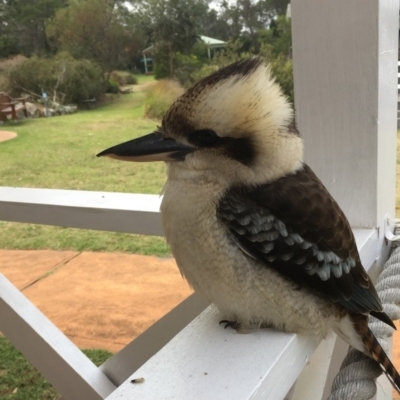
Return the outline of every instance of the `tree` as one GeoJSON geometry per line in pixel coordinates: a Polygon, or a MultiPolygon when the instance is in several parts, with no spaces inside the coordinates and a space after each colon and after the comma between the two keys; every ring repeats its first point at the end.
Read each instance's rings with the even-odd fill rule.
{"type": "Polygon", "coordinates": [[[260,52],[261,50],[264,54],[268,51],[270,52],[272,57],[276,57],[281,54],[287,57],[291,56],[292,39],[291,32],[291,20],[284,16],[280,16],[271,22],[269,29],[259,31],[259,36],[258,40],[261,47],[260,52]]]}
{"type": "Polygon", "coordinates": [[[270,10],[271,14],[271,16],[275,16],[274,17],[282,15],[286,15],[286,13],[287,7],[290,2],[290,0],[267,0],[267,6],[270,10]]]}
{"type": "Polygon", "coordinates": [[[212,37],[220,40],[227,41],[233,37],[237,37],[240,32],[235,32],[235,26],[231,25],[222,13],[217,12],[215,9],[210,9],[203,20],[200,23],[200,33],[206,36],[212,37]]]}
{"type": "Polygon", "coordinates": [[[257,53],[259,49],[258,44],[258,30],[266,28],[271,20],[271,12],[267,0],[237,0],[233,3],[224,2],[223,5],[224,9],[223,13],[224,17],[231,23],[232,27],[235,27],[236,35],[233,39],[241,38],[244,44],[243,51],[251,51],[257,53]]]}
{"type": "Polygon", "coordinates": [[[206,0],[146,0],[142,1],[138,1],[132,2],[136,8],[135,11],[138,18],[141,22],[142,29],[148,33],[150,40],[155,47],[156,62],[159,66],[166,63],[170,78],[174,77],[174,61],[176,53],[188,54],[199,37],[201,24],[208,12],[208,4],[206,0]]]}
{"type": "Polygon", "coordinates": [[[47,27],[46,31],[55,48],[67,51],[74,57],[78,59],[89,59],[99,64],[108,79],[111,72],[126,63],[128,59],[140,49],[140,39],[127,20],[127,16],[122,7],[118,2],[106,0],[71,1],[68,7],[58,11],[47,27]]]}
{"type": "Polygon", "coordinates": [[[59,9],[66,6],[68,0],[1,0],[0,5],[0,57],[9,55],[10,51],[15,54],[19,52],[26,55],[39,54],[44,54],[50,51],[45,32],[45,25],[48,19],[59,9]],[[12,46],[12,51],[9,47],[12,46]]]}
{"type": "Polygon", "coordinates": [[[227,22],[230,26],[230,39],[236,40],[239,39],[242,43],[241,51],[257,53],[260,51],[259,32],[268,28],[280,14],[284,16],[289,0],[236,0],[232,2],[223,1],[221,5],[221,12],[220,19],[227,22]]]}

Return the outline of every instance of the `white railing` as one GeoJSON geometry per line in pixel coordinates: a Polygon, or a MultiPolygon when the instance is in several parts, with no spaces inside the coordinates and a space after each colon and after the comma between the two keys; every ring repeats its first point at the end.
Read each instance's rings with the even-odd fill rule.
{"type": "Polygon", "coordinates": [[[397,118],[397,128],[400,129],[400,60],[398,63],[397,85],[398,93],[397,118]]]}
{"type": "MultiPolygon", "coordinates": [[[[218,398],[216,391],[221,390],[221,398],[244,399],[283,399],[310,359],[312,359],[298,381],[292,399],[321,398],[328,389],[347,348],[333,335],[321,344],[314,358],[311,357],[319,344],[315,338],[264,330],[248,335],[237,335],[232,331],[222,329],[218,322],[221,318],[216,308],[206,308],[207,304],[194,294],[98,369],[38,310],[2,276],[0,280],[0,329],[44,375],[66,399],[115,399],[123,398],[158,399],[190,399],[189,393],[196,393],[196,399],[218,398]],[[145,377],[145,384],[131,384],[131,379],[145,377]],[[316,367],[319,374],[310,373],[316,367]],[[332,369],[332,361],[337,365],[332,369]]],[[[147,195],[2,187],[0,191],[0,220],[46,224],[68,227],[160,235],[159,196],[147,195]]],[[[363,263],[374,274],[383,260],[382,243],[375,229],[365,229],[354,231],[363,263]]]]}

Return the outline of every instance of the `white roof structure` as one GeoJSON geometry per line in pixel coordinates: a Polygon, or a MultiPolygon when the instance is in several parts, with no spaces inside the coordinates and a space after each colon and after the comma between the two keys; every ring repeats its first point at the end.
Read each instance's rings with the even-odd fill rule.
{"type": "Polygon", "coordinates": [[[200,38],[208,47],[213,48],[219,48],[224,47],[226,43],[223,41],[213,38],[201,35],[200,34],[200,38]]]}
{"type": "MultiPolygon", "coordinates": [[[[224,41],[206,36],[202,35],[198,36],[202,42],[206,44],[209,49],[223,48],[227,44],[224,41]]],[[[142,49],[142,53],[147,53],[151,52],[154,48],[154,45],[152,45],[147,48],[143,50],[142,49]]]]}

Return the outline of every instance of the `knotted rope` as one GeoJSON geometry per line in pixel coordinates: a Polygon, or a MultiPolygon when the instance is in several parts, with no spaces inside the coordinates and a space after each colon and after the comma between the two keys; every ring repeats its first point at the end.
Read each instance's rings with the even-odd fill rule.
{"type": "MultiPolygon", "coordinates": [[[[355,349],[351,348],[343,362],[340,370],[333,383],[331,394],[327,400],[367,400],[373,397],[376,393],[376,378],[380,376],[382,372],[377,363],[370,358],[355,349]]],[[[386,263],[379,277],[375,286],[382,303],[384,311],[392,320],[396,320],[400,318],[400,246],[394,250],[386,263]]],[[[386,324],[370,316],[369,323],[369,327],[374,334],[386,352],[388,349],[388,340],[393,334],[393,329],[386,324]]]]}

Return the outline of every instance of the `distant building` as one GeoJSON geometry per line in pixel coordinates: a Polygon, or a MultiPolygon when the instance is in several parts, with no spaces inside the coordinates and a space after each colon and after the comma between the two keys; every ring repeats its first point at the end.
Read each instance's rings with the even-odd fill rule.
{"type": "MultiPolygon", "coordinates": [[[[142,51],[143,57],[140,62],[140,69],[143,74],[153,74],[153,55],[154,45],[152,45],[142,51]]],[[[207,48],[208,58],[210,59],[214,54],[216,49],[220,49],[225,47],[226,43],[224,41],[206,36],[200,35],[200,40],[205,44],[207,48]]]]}
{"type": "Polygon", "coordinates": [[[212,54],[214,54],[216,48],[217,49],[224,48],[226,44],[225,42],[214,38],[212,38],[205,36],[200,36],[200,40],[205,44],[206,44],[208,52],[208,58],[210,59],[212,54]]]}

